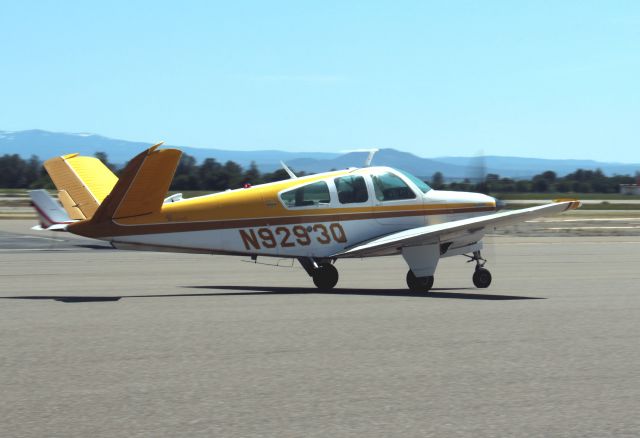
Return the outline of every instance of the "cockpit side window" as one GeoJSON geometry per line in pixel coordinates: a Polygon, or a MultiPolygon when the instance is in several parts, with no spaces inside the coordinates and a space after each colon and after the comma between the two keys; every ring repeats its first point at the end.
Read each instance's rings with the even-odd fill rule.
{"type": "Polygon", "coordinates": [[[330,203],[330,193],[327,183],[323,181],[319,181],[282,193],[280,197],[285,206],[289,208],[294,207],[304,207],[330,203]]]}
{"type": "Polygon", "coordinates": [[[372,179],[375,191],[376,197],[379,201],[386,201],[408,199],[412,199],[416,198],[416,195],[404,181],[399,177],[390,172],[387,172],[376,175],[372,175],[372,179]]]}
{"type": "Polygon", "coordinates": [[[366,183],[364,177],[357,175],[349,175],[347,176],[339,177],[334,179],[338,195],[338,199],[341,204],[360,203],[366,202],[368,199],[368,193],[366,183]]]}

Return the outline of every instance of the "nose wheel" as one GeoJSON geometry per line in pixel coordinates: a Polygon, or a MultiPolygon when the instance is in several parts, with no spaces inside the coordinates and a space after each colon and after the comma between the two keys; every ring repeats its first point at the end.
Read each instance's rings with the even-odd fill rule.
{"type": "Polygon", "coordinates": [[[492,278],[490,271],[484,268],[477,268],[473,274],[472,278],[474,285],[478,288],[487,288],[491,284],[492,278]]]}
{"type": "Polygon", "coordinates": [[[488,288],[492,281],[492,276],[489,270],[483,267],[486,263],[486,259],[482,258],[480,251],[474,251],[472,256],[466,256],[471,259],[467,262],[471,262],[475,261],[476,265],[474,273],[472,277],[473,284],[478,288],[488,288]]]}

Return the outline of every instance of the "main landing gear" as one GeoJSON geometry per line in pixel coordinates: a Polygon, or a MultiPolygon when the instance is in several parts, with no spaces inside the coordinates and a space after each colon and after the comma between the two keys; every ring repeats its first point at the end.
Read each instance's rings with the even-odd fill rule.
{"type": "Polygon", "coordinates": [[[309,275],[318,289],[325,291],[333,289],[337,283],[339,278],[338,272],[334,265],[329,261],[324,260],[322,261],[318,261],[311,258],[298,258],[299,262],[309,275]]]}
{"type": "Polygon", "coordinates": [[[472,256],[465,256],[470,258],[469,262],[475,261],[476,265],[474,273],[472,278],[474,285],[478,288],[487,288],[491,284],[492,278],[490,271],[484,267],[486,261],[481,255],[480,251],[474,251],[472,256]]]}
{"type": "MultiPolygon", "coordinates": [[[[328,291],[334,288],[338,282],[339,276],[338,272],[333,263],[335,259],[315,259],[307,257],[302,257],[297,259],[312,279],[317,288],[324,291],[328,291]]],[[[464,255],[469,258],[469,262],[475,262],[476,264],[474,273],[472,277],[473,283],[477,288],[485,288],[489,287],[492,281],[491,273],[484,266],[487,262],[481,255],[481,251],[474,251],[472,256],[464,255]]],[[[406,282],[409,289],[413,292],[418,292],[426,293],[433,287],[434,281],[434,276],[418,277],[409,269],[406,276],[406,282]]]]}
{"type": "Polygon", "coordinates": [[[408,287],[410,291],[415,292],[428,292],[433,285],[434,281],[434,276],[416,277],[414,273],[410,269],[406,276],[406,282],[408,287]]]}
{"type": "Polygon", "coordinates": [[[312,276],[313,281],[317,288],[321,290],[330,290],[334,288],[338,281],[339,275],[337,269],[330,263],[321,263],[315,270],[312,276]]]}

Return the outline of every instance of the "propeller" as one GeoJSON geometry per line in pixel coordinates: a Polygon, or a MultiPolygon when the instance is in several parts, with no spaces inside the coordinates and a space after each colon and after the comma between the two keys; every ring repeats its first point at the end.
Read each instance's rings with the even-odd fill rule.
{"type": "MultiPolygon", "coordinates": [[[[488,174],[485,156],[483,150],[479,150],[475,157],[471,158],[468,171],[467,170],[468,179],[472,186],[471,190],[489,195],[490,189],[488,178],[488,174]]],[[[497,259],[494,246],[496,245],[490,244],[489,245],[485,245],[482,251],[485,258],[493,265],[497,265],[497,259]]],[[[505,208],[506,204],[504,201],[494,197],[497,211],[501,210],[505,208]]]]}
{"type": "MultiPolygon", "coordinates": [[[[476,191],[488,195],[490,194],[490,188],[485,156],[482,150],[480,150],[474,159],[473,157],[470,164],[469,173],[470,177],[467,179],[475,185],[474,191],[476,191]]],[[[506,207],[506,202],[500,199],[494,197],[497,212],[503,209],[506,207]]]]}

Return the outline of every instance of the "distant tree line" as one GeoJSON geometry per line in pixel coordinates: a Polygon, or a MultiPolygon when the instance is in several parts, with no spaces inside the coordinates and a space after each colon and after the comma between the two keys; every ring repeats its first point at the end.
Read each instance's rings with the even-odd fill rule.
{"type": "MultiPolygon", "coordinates": [[[[219,191],[242,187],[246,184],[252,185],[288,179],[289,175],[283,169],[264,173],[260,172],[253,161],[246,170],[233,161],[221,163],[211,157],[206,159],[199,165],[195,158],[187,154],[183,154],[176,170],[170,190],[198,190],[219,191]]],[[[42,188],[53,189],[54,186],[38,157],[34,155],[27,160],[23,159],[17,154],[0,156],[0,188],[42,188]]],[[[94,155],[117,174],[123,169],[109,162],[106,152],[98,152],[94,155]]],[[[299,172],[300,176],[305,172],[299,172]]]]}
{"type": "MultiPolygon", "coordinates": [[[[434,189],[473,191],[487,193],[531,192],[535,193],[556,192],[593,193],[619,193],[619,184],[633,184],[637,177],[616,175],[608,177],[600,170],[587,170],[580,169],[563,177],[558,177],[554,171],[547,171],[535,176],[529,180],[517,180],[509,178],[502,178],[496,174],[488,174],[482,181],[472,181],[468,180],[446,183],[444,175],[437,171],[428,182],[434,189]]],[[[218,191],[242,187],[246,184],[253,185],[287,179],[289,175],[282,169],[265,173],[261,173],[253,161],[247,169],[232,161],[222,163],[212,158],[207,158],[199,164],[193,156],[183,154],[177,168],[170,190],[183,191],[199,190],[218,191]]],[[[25,160],[16,154],[0,156],[0,188],[55,188],[37,155],[25,160]]],[[[94,155],[117,174],[122,170],[108,161],[107,153],[98,152],[94,155]]],[[[300,176],[305,172],[298,172],[300,176]]]]}
{"type": "Polygon", "coordinates": [[[536,193],[551,193],[556,192],[565,193],[569,192],[582,193],[618,193],[620,184],[632,184],[636,182],[638,176],[618,175],[607,177],[600,169],[592,170],[579,169],[563,177],[558,177],[554,171],[546,171],[533,177],[529,180],[523,179],[517,180],[510,178],[502,178],[496,174],[487,174],[485,179],[478,181],[467,180],[456,182],[445,183],[445,178],[441,172],[437,172],[431,177],[430,185],[436,189],[471,191],[486,193],[523,193],[527,192],[536,193]]]}
{"type": "MultiPolygon", "coordinates": [[[[212,158],[206,158],[198,165],[195,158],[187,154],[183,154],[171,185],[171,190],[203,190],[218,191],[243,187],[247,184],[254,185],[288,179],[289,175],[283,169],[279,169],[274,172],[261,173],[253,161],[246,170],[235,161],[228,161],[223,164],[212,158]]],[[[304,172],[298,172],[299,175],[304,175],[304,172]]]]}
{"type": "Polygon", "coordinates": [[[37,156],[33,155],[27,160],[22,159],[19,155],[15,154],[12,155],[6,154],[0,157],[0,188],[46,188],[53,187],[51,181],[37,156]]]}

